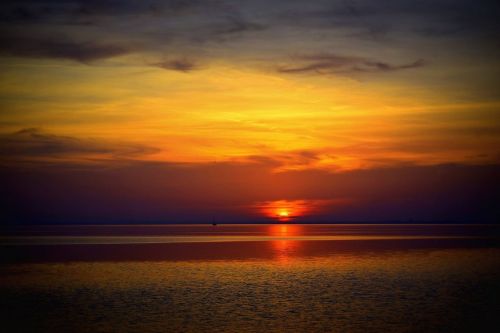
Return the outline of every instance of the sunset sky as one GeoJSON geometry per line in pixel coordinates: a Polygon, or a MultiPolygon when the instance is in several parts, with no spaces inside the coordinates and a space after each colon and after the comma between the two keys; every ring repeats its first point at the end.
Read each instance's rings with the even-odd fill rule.
{"type": "Polygon", "coordinates": [[[357,1],[246,0],[241,1],[195,0],[139,1],[12,0],[0,4],[0,187],[2,220],[12,223],[81,223],[222,222],[290,221],[307,222],[419,221],[426,222],[493,222],[500,219],[500,2],[491,0],[357,1]]]}

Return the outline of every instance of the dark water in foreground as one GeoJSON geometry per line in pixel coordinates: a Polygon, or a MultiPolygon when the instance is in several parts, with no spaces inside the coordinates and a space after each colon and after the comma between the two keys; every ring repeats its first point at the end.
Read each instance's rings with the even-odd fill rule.
{"type": "Polygon", "coordinates": [[[306,225],[201,226],[127,226],[35,227],[4,230],[0,238],[0,304],[4,327],[11,327],[8,331],[73,332],[475,332],[486,330],[487,325],[500,326],[500,231],[498,226],[350,225],[306,225]]]}

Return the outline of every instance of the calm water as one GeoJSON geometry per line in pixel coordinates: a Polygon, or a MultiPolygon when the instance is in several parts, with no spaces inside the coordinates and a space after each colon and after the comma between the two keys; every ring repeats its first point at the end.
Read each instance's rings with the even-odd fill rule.
{"type": "Polygon", "coordinates": [[[0,237],[1,254],[0,301],[4,324],[13,327],[10,331],[135,332],[461,332],[477,332],[489,325],[500,325],[500,231],[498,226],[348,225],[250,225],[197,226],[129,226],[17,227],[3,230],[0,237]]]}

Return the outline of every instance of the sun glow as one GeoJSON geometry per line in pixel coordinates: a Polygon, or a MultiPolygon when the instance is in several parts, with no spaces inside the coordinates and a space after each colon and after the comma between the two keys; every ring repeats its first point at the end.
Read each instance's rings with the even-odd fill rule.
{"type": "Polygon", "coordinates": [[[292,221],[297,222],[303,221],[303,218],[324,214],[326,212],[330,211],[336,207],[348,205],[352,203],[352,200],[348,198],[339,198],[337,199],[295,200],[279,200],[259,202],[251,206],[251,208],[260,212],[264,216],[270,219],[281,222],[288,222],[292,221]]]}
{"type": "Polygon", "coordinates": [[[263,214],[269,218],[276,219],[280,222],[288,222],[295,218],[303,216],[307,209],[307,202],[300,200],[301,201],[278,200],[276,201],[271,201],[258,204],[258,208],[263,214]]]}
{"type": "Polygon", "coordinates": [[[277,212],[277,215],[278,219],[282,222],[286,222],[290,220],[291,216],[291,215],[288,209],[284,208],[283,209],[279,209],[277,212]]]}

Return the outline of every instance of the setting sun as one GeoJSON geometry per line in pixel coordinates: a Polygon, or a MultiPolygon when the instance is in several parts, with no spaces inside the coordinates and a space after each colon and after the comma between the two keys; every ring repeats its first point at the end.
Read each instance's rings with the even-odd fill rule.
{"type": "Polygon", "coordinates": [[[291,218],[289,210],[285,208],[281,208],[283,209],[279,209],[277,212],[278,219],[282,222],[286,222],[291,218]]]}
{"type": "Polygon", "coordinates": [[[289,212],[286,210],[281,210],[279,211],[278,212],[278,216],[281,217],[289,217],[289,212]]]}

